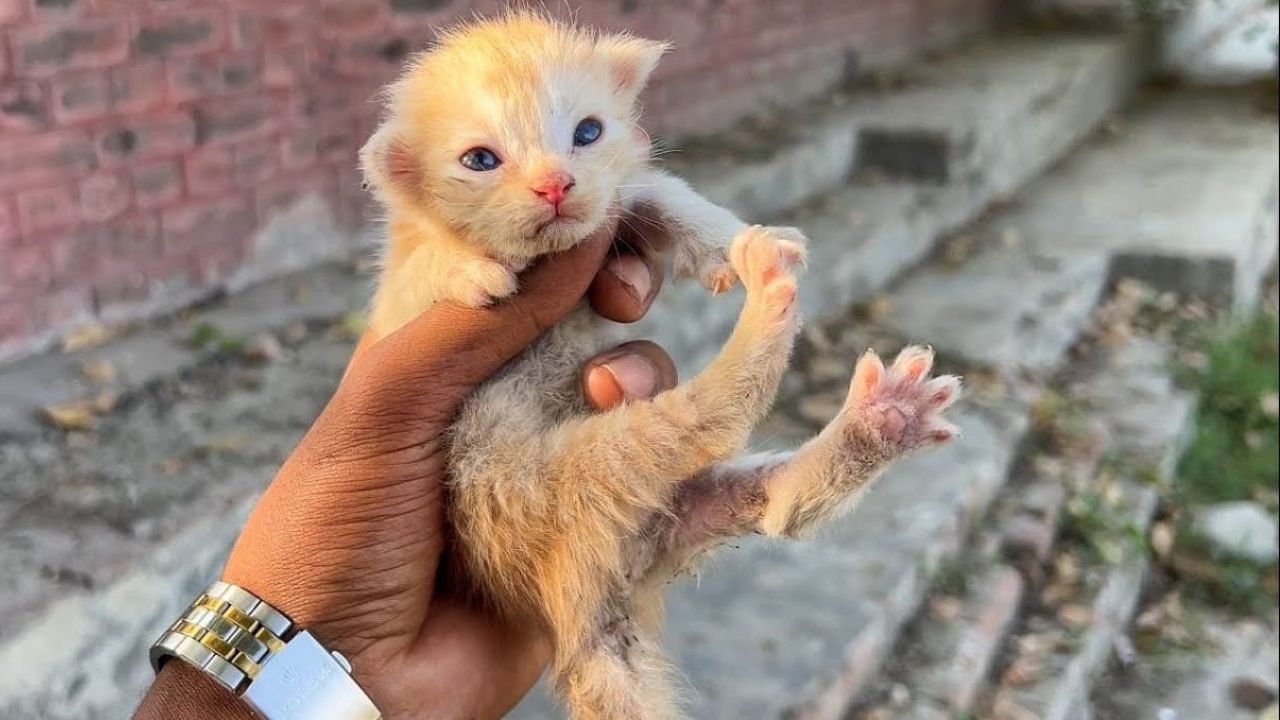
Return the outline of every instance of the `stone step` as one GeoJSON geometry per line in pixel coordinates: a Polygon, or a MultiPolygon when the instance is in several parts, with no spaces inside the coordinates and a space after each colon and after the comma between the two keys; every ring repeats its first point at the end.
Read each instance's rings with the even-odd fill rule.
{"type": "Polygon", "coordinates": [[[996,230],[1024,238],[1036,249],[1047,252],[1066,247],[1105,252],[1111,259],[1113,277],[1133,277],[1157,288],[1216,301],[1239,308],[1254,305],[1260,284],[1277,254],[1277,157],[1280,152],[1276,116],[1258,110],[1256,96],[1243,90],[1181,89],[1174,91],[1149,91],[1131,110],[1035,186],[1035,202],[1018,205],[1005,214],[996,230]]]}
{"type": "MultiPolygon", "coordinates": [[[[802,307],[813,318],[878,293],[905,270],[920,262],[943,236],[971,222],[988,207],[1064,156],[1103,119],[1123,104],[1146,69],[1143,36],[1132,32],[1102,35],[1001,36],[908,69],[906,86],[891,90],[862,90],[847,98],[836,94],[814,108],[790,113],[780,120],[792,137],[762,158],[735,166],[705,150],[675,165],[697,188],[748,218],[798,226],[810,237],[810,267],[801,292],[802,307]],[[905,154],[908,162],[952,168],[936,178],[916,173],[894,180],[885,159],[905,154]],[[922,148],[909,148],[922,131],[943,139],[922,148]]],[[[640,332],[660,338],[683,370],[702,366],[729,331],[735,316],[731,306],[708,301],[697,287],[673,287],[661,298],[657,311],[639,325],[640,332]]],[[[737,142],[746,147],[767,147],[773,142],[770,132],[737,142]]]]}
{"type": "MultiPolygon", "coordinates": [[[[1107,432],[1113,440],[1117,462],[1100,474],[1097,487],[1084,491],[1102,504],[1088,512],[1110,514],[1101,538],[1085,538],[1094,545],[1109,541],[1119,556],[1085,568],[1077,597],[1049,599],[1047,595],[1019,629],[1008,671],[994,694],[989,712],[1000,718],[1034,717],[1043,720],[1081,720],[1091,717],[1089,698],[1094,684],[1115,655],[1124,655],[1127,627],[1137,609],[1149,563],[1146,547],[1134,537],[1144,537],[1156,513],[1160,487],[1170,483],[1193,419],[1194,398],[1173,383],[1170,354],[1156,342],[1138,338],[1117,349],[1105,370],[1079,384],[1074,394],[1107,421],[1107,432]],[[1086,609],[1083,617],[1071,620],[1065,608],[1086,609]]],[[[1079,553],[1070,548],[1063,550],[1078,558],[1079,553]]]]}
{"type": "MultiPolygon", "coordinates": [[[[1097,351],[1066,369],[1067,382],[1043,394],[1032,412],[1036,418],[1032,439],[1025,446],[1010,479],[964,557],[945,577],[951,578],[972,568],[987,568],[980,577],[969,580],[969,591],[957,613],[939,614],[938,608],[955,608],[954,591],[945,585],[936,589],[927,607],[932,610],[911,623],[887,665],[889,669],[862,701],[858,720],[889,717],[916,718],[962,718],[972,716],[996,654],[1015,625],[990,619],[1011,620],[1021,598],[1043,591],[1046,571],[1070,497],[1090,491],[1106,458],[1117,459],[1130,474],[1168,479],[1192,408],[1188,396],[1172,386],[1165,352],[1149,340],[1135,339],[1113,355],[1097,351]],[[995,591],[990,575],[1018,574],[1016,599],[1010,600],[1005,591],[995,591]],[[1156,408],[1167,408],[1167,416],[1155,419],[1156,408]],[[989,622],[973,624],[972,617],[986,618],[989,622]],[[957,642],[973,650],[960,653],[957,642]]],[[[1126,482],[1133,506],[1122,506],[1139,528],[1149,521],[1156,495],[1151,489],[1126,482]]],[[[1133,588],[1134,570],[1126,565],[1104,602],[1111,617],[1133,588]]],[[[1005,696],[1002,712],[1014,712],[1011,697],[1005,696]]]]}
{"type": "Polygon", "coordinates": [[[1127,101],[1148,68],[1149,41],[1139,33],[1102,34],[1025,34],[976,44],[965,53],[914,66],[906,76],[906,87],[859,103],[859,171],[933,183],[961,183],[979,185],[996,194],[1009,193],[1042,172],[1067,150],[1086,137],[1101,120],[1127,101]]]}
{"type": "Polygon", "coordinates": [[[966,588],[959,598],[950,591],[933,595],[922,617],[915,622],[902,641],[906,651],[890,661],[894,668],[887,680],[893,688],[906,689],[905,697],[897,697],[902,691],[888,691],[888,705],[856,714],[850,720],[873,720],[891,717],[906,720],[936,720],[966,717],[986,683],[988,673],[1016,617],[1025,590],[1022,576],[1010,566],[997,564],[979,570],[975,576],[965,579],[966,588]]]}

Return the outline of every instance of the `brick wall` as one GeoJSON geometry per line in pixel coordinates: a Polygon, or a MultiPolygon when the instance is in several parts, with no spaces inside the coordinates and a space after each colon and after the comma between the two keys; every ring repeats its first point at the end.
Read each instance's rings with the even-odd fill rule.
{"type": "MultiPolygon", "coordinates": [[[[377,111],[370,99],[406,55],[430,38],[433,27],[474,10],[491,11],[503,3],[460,0],[0,0],[0,357],[31,348],[88,318],[117,318],[176,307],[219,285],[262,276],[343,249],[361,223],[365,200],[355,179],[355,152],[372,127],[377,111]],[[318,230],[279,240],[300,222],[312,222],[318,230]]],[[[658,71],[647,105],[651,128],[668,134],[721,128],[769,102],[788,102],[832,84],[851,66],[890,62],[987,24],[992,0],[582,0],[579,21],[670,39],[678,48],[658,71]]]]}

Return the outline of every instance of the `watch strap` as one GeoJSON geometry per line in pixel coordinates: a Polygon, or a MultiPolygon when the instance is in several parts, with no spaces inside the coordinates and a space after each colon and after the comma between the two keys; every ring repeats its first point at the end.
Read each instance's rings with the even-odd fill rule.
{"type": "Polygon", "coordinates": [[[339,653],[327,651],[311,633],[297,628],[288,617],[243,588],[224,582],[214,582],[188,606],[185,612],[161,636],[150,650],[150,661],[157,674],[165,661],[173,656],[206,672],[225,688],[238,695],[261,716],[269,720],[379,720],[380,712],[351,676],[351,666],[339,653]]]}

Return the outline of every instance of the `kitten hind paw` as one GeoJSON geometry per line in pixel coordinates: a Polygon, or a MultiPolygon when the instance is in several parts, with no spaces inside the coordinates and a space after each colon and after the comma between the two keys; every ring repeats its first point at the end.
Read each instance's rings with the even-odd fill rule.
{"type": "Polygon", "coordinates": [[[932,349],[912,345],[902,351],[887,370],[874,351],[868,351],[858,362],[844,408],[838,421],[844,421],[859,432],[871,431],[896,452],[905,452],[929,445],[944,443],[960,435],[959,429],[942,417],[942,412],[956,402],[962,391],[961,379],[949,375],[929,378],[934,358],[932,349]]]}

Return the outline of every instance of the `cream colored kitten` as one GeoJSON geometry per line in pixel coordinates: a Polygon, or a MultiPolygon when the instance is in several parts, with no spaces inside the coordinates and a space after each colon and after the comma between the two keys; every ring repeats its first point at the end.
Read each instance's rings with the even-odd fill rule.
{"type": "Polygon", "coordinates": [[[578,368],[610,341],[605,322],[581,307],[469,399],[451,432],[452,513],[461,570],[482,601],[520,621],[544,623],[554,640],[553,680],[578,720],[679,718],[675,683],[657,645],[663,584],[702,551],[744,532],[794,537],[846,508],[886,464],[911,450],[949,439],[955,430],[937,415],[958,397],[960,383],[950,376],[930,380],[931,353],[909,347],[888,370],[870,353],[859,362],[844,409],[821,434],[793,454],[738,457],[751,431],[771,405],[798,327],[792,266],[803,260],[803,237],[795,229],[750,227],[698,195],[680,180],[650,167],[648,139],[637,123],[636,99],[667,46],[628,36],[595,34],[520,12],[458,28],[417,59],[389,90],[387,119],[361,154],[367,179],[389,213],[387,261],[372,307],[372,331],[384,337],[439,300],[481,306],[511,295],[519,288],[516,273],[538,257],[571,247],[602,225],[620,194],[622,210],[663,226],[679,269],[717,293],[742,280],[747,297],[736,326],[717,358],[699,376],[654,398],[593,415],[580,396],[578,368]]]}

